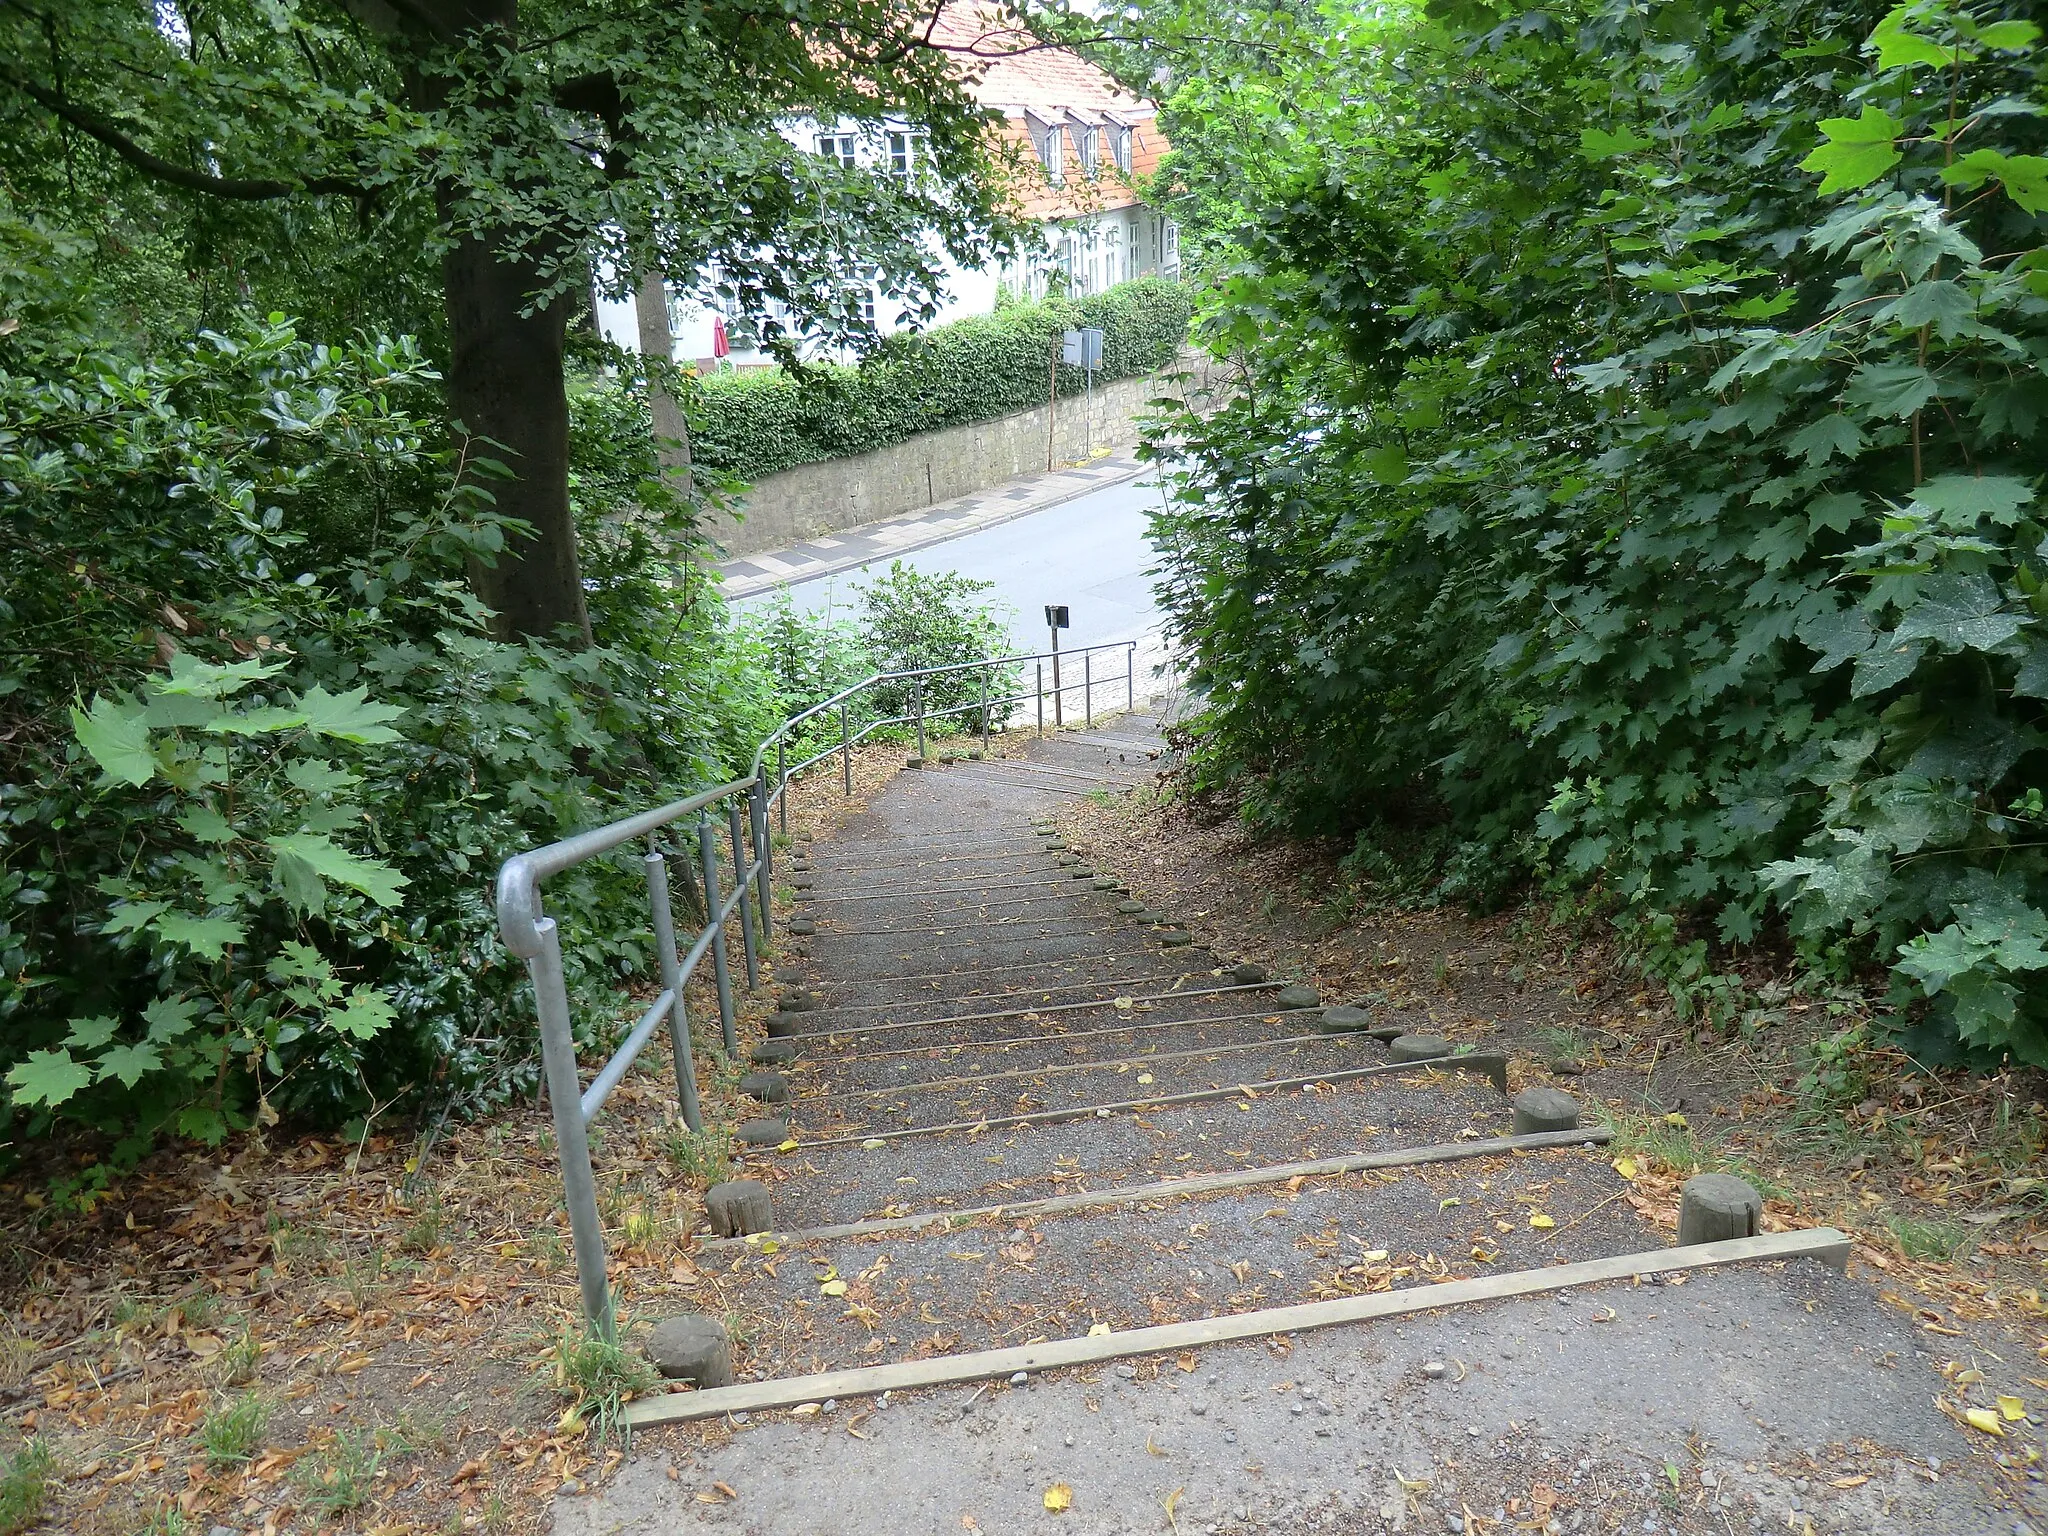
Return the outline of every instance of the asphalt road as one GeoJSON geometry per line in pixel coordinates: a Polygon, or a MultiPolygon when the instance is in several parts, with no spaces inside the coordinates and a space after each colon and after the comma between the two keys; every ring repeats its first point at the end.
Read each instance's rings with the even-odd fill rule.
{"type": "MultiPolygon", "coordinates": [[[[1070,608],[1071,628],[1061,639],[1063,648],[1145,637],[1157,629],[1160,619],[1148,573],[1156,558],[1146,539],[1148,511],[1160,505],[1160,492],[1150,477],[1106,487],[1035,513],[901,556],[905,563],[927,573],[951,571],[995,584],[990,597],[1009,619],[1013,644],[1020,650],[1043,650],[1048,639],[1042,620],[1046,603],[1064,603],[1070,608]]],[[[786,589],[795,605],[804,611],[845,613],[859,601],[852,588],[874,572],[865,567],[794,584],[786,589]]],[[[773,591],[744,599],[735,605],[742,610],[774,599],[773,591]]]]}

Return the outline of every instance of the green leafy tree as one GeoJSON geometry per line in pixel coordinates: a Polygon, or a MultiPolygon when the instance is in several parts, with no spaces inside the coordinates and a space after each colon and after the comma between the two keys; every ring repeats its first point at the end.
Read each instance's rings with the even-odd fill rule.
{"type": "Polygon", "coordinates": [[[2042,48],[2036,23],[2020,5],[1768,3],[1732,10],[1601,1],[1539,12],[1455,1],[1417,12],[1230,15],[1227,47],[1191,37],[1226,30],[1205,4],[1145,11],[1154,58],[1174,62],[1169,177],[1209,282],[1197,333],[1234,364],[1242,389],[1221,411],[1172,423],[1186,446],[1175,503],[1157,525],[1173,622],[1208,696],[1197,763],[1253,817],[1300,829],[1355,831],[1422,814],[1453,830],[1440,891],[1482,897],[1518,874],[1601,888],[1638,935],[1688,954],[1785,925],[1818,965],[1884,961],[1931,1026],[1919,1039],[2048,1063],[2048,997],[2032,981],[2048,961],[2048,822],[2043,819],[2041,420],[2048,404],[2042,48]]]}
{"type": "MultiPolygon", "coordinates": [[[[0,7],[0,125],[103,186],[140,181],[168,196],[229,209],[285,204],[311,220],[340,207],[379,238],[357,237],[362,259],[409,273],[423,257],[436,263],[446,322],[448,411],[479,447],[463,464],[519,538],[473,566],[472,583],[506,635],[591,637],[568,491],[568,416],[563,363],[566,328],[587,305],[593,263],[627,274],[663,271],[690,285],[709,267],[751,310],[777,299],[788,318],[766,323],[769,344],[788,347],[795,326],[832,336],[862,332],[858,294],[872,281],[910,316],[932,314],[945,253],[975,265],[1007,226],[996,211],[984,118],[964,89],[954,61],[929,43],[931,13],[897,0],[595,4],[579,0],[289,0],[284,4],[91,1],[47,7],[21,0],[0,7]],[[904,179],[851,170],[793,144],[780,125],[801,116],[873,129],[898,116],[925,132],[934,176],[904,179]]],[[[279,222],[269,235],[292,239],[304,227],[279,222]]]]}

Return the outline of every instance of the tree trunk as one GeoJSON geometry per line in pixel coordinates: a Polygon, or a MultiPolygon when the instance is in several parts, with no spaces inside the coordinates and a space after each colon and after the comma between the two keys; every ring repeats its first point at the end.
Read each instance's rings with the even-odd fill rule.
{"type": "Polygon", "coordinates": [[[541,281],[530,263],[506,259],[478,239],[462,239],[444,258],[444,283],[452,352],[448,383],[452,415],[469,435],[469,453],[503,460],[512,478],[473,477],[496,497],[497,511],[531,525],[531,535],[514,537],[493,565],[476,564],[471,579],[479,598],[498,615],[494,625],[503,638],[555,638],[586,647],[592,640],[568,498],[568,422],[563,360],[566,326],[577,304],[573,293],[528,310],[541,281]]]}
{"type": "MultiPolygon", "coordinates": [[[[686,423],[677,402],[657,377],[650,378],[649,403],[658,461],[678,492],[687,496],[692,488],[692,463],[686,423]]],[[[660,273],[644,275],[635,294],[640,349],[643,356],[673,362],[673,339],[670,327],[666,285],[660,273]]]]}

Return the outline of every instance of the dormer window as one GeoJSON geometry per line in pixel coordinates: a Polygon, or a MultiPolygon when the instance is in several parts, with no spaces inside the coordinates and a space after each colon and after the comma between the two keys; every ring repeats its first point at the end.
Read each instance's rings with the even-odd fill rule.
{"type": "Polygon", "coordinates": [[[1111,145],[1113,159],[1117,169],[1127,175],[1132,172],[1133,140],[1133,130],[1127,126],[1118,126],[1111,130],[1111,145]]]}
{"type": "Polygon", "coordinates": [[[910,177],[923,166],[927,151],[923,134],[907,131],[890,131],[888,135],[889,167],[891,174],[901,177],[910,177]]]}
{"type": "Polygon", "coordinates": [[[1033,117],[1030,121],[1031,137],[1050,185],[1059,186],[1064,182],[1064,130],[1057,124],[1033,117]]]}
{"type": "Polygon", "coordinates": [[[1100,169],[1101,129],[1090,125],[1079,128],[1079,158],[1082,174],[1093,177],[1100,169]]]}

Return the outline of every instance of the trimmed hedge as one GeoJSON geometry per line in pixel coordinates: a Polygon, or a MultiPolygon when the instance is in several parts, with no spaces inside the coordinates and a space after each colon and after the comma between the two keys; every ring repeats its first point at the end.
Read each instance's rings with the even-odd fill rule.
{"type": "MultiPolygon", "coordinates": [[[[1065,329],[1096,325],[1106,333],[1097,383],[1149,373],[1173,360],[1185,337],[1193,303],[1187,287],[1169,279],[1147,276],[1078,301],[1058,297],[887,339],[875,355],[858,365],[809,369],[803,379],[779,369],[716,374],[700,381],[688,413],[694,460],[748,481],[805,463],[875,451],[924,432],[990,419],[1032,408],[1047,398],[1048,364],[1065,329]]],[[[1079,395],[1087,383],[1082,369],[1058,366],[1058,394],[1079,395]]]]}

